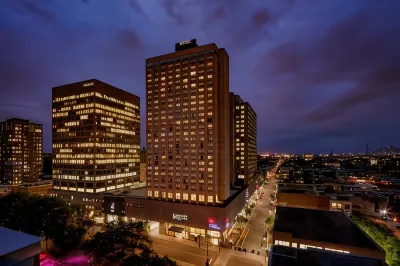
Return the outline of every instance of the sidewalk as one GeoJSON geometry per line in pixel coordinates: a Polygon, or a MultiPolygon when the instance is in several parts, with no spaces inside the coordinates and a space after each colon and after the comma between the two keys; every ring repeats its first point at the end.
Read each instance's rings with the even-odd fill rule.
{"type": "Polygon", "coordinates": [[[248,260],[248,264],[245,265],[266,265],[265,258],[264,256],[260,256],[255,254],[242,252],[243,251],[237,251],[230,249],[221,249],[220,255],[218,257],[213,266],[223,266],[227,265],[230,259],[237,257],[242,258],[248,260]]]}
{"type": "Polygon", "coordinates": [[[255,207],[252,215],[247,225],[249,232],[243,242],[242,247],[247,249],[248,251],[255,250],[255,253],[259,252],[260,256],[265,256],[266,252],[262,245],[263,241],[263,237],[266,231],[266,227],[265,220],[270,214],[270,212],[273,208],[269,195],[274,189],[275,181],[270,180],[272,181],[263,188],[264,192],[264,195],[262,199],[259,199],[255,207]]]}
{"type": "MultiPolygon", "coordinates": [[[[247,265],[265,265],[265,257],[247,252],[239,251],[227,248],[220,248],[215,246],[209,245],[209,251],[212,251],[218,253],[217,259],[211,263],[214,266],[223,266],[227,265],[230,259],[235,260],[235,258],[242,258],[248,260],[249,264],[247,265]]],[[[151,237],[155,239],[159,239],[192,247],[199,248],[198,243],[193,241],[177,238],[171,236],[163,235],[158,233],[158,229],[154,229],[150,231],[151,237]]],[[[177,261],[179,265],[186,266],[193,266],[194,264],[189,263],[181,261],[177,261]]],[[[200,249],[206,250],[206,245],[202,243],[200,249]]]]}
{"type": "MultiPolygon", "coordinates": [[[[178,238],[170,236],[164,235],[158,233],[158,228],[157,228],[150,231],[150,235],[152,238],[161,239],[163,240],[181,244],[194,247],[199,248],[199,246],[198,242],[195,242],[190,240],[178,238]]],[[[218,253],[220,249],[219,247],[209,244],[208,247],[209,252],[210,251],[213,251],[218,253]]],[[[200,248],[204,250],[206,250],[207,249],[207,245],[205,243],[201,243],[200,248]]],[[[222,247],[221,250],[223,249],[222,247]]]]}

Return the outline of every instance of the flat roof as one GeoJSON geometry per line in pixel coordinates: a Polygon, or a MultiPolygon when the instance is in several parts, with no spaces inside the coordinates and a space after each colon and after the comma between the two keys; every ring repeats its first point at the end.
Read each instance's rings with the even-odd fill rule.
{"type": "Polygon", "coordinates": [[[4,227],[0,227],[0,256],[13,252],[31,245],[37,243],[41,241],[41,237],[39,237],[28,234],[22,232],[9,229],[4,227]]]}
{"type": "Polygon", "coordinates": [[[276,211],[276,215],[274,227],[274,231],[280,232],[291,233],[293,238],[297,238],[336,244],[350,246],[365,248],[376,250],[383,250],[374,242],[346,216],[343,212],[318,210],[292,207],[277,206],[276,211]]]}
{"type": "Polygon", "coordinates": [[[52,99],[60,97],[64,97],[72,95],[87,93],[92,92],[97,92],[105,94],[123,101],[133,102],[138,105],[140,104],[140,97],[132,93],[119,88],[102,81],[93,78],[93,79],[84,80],[72,83],[56,86],[52,88],[52,99]],[[87,84],[91,86],[83,86],[87,84]]]}
{"type": "Polygon", "coordinates": [[[300,266],[304,265],[313,266],[338,265],[351,265],[374,266],[382,266],[384,265],[383,261],[378,259],[370,258],[348,254],[344,254],[327,251],[323,250],[311,249],[306,250],[283,246],[273,246],[272,249],[269,266],[300,266]]]}
{"type": "Polygon", "coordinates": [[[39,181],[27,183],[23,183],[19,185],[16,186],[25,187],[32,187],[36,186],[47,185],[52,184],[52,180],[41,180],[39,181]]]}

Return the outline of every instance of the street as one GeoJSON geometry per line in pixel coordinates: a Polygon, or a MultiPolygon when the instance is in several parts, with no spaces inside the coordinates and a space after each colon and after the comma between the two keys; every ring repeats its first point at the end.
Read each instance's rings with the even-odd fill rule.
{"type": "MultiPolygon", "coordinates": [[[[177,261],[179,265],[185,266],[196,265],[200,266],[204,266],[207,258],[207,251],[203,248],[198,248],[196,243],[192,241],[173,238],[169,236],[165,236],[157,234],[153,234],[152,241],[153,239],[152,249],[161,256],[168,255],[168,257],[177,261]]],[[[218,252],[218,248],[214,247],[209,247],[208,256],[211,261],[211,266],[215,262],[219,254],[218,252]]]]}
{"type": "Polygon", "coordinates": [[[394,233],[393,233],[400,241],[400,229],[396,228],[397,224],[392,222],[383,221],[380,219],[374,218],[370,218],[376,223],[380,223],[386,225],[389,229],[393,230],[394,233]]]}
{"type": "Polygon", "coordinates": [[[275,184],[275,179],[271,178],[270,182],[264,186],[264,193],[263,198],[258,200],[253,213],[248,223],[247,227],[249,230],[248,234],[243,244],[242,248],[246,248],[248,250],[255,250],[255,253],[260,250],[260,255],[265,256],[265,251],[260,249],[262,244],[263,236],[266,229],[265,219],[269,216],[272,209],[270,194],[274,192],[276,183],[275,184]]]}

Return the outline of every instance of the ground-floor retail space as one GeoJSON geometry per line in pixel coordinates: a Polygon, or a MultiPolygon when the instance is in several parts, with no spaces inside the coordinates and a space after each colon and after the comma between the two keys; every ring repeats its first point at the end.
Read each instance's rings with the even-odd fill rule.
{"type": "Polygon", "coordinates": [[[192,241],[202,244],[209,244],[217,246],[221,244],[227,246],[231,243],[228,236],[239,220],[238,219],[250,215],[249,213],[256,204],[259,196],[258,190],[259,186],[253,182],[249,186],[237,191],[232,191],[231,198],[218,204],[212,205],[207,205],[181,202],[177,202],[138,197],[122,196],[104,196],[104,204],[105,222],[112,222],[118,220],[129,222],[132,221],[148,221],[149,229],[153,231],[157,230],[158,234],[192,241]]]}
{"type": "Polygon", "coordinates": [[[223,240],[222,233],[213,230],[197,228],[186,226],[180,224],[168,223],[160,223],[159,233],[162,234],[178,238],[180,238],[202,243],[207,243],[218,246],[223,240]]]}
{"type": "Polygon", "coordinates": [[[197,228],[192,227],[174,223],[151,221],[138,219],[127,217],[119,217],[115,215],[106,214],[106,222],[112,222],[120,220],[127,222],[133,222],[141,220],[147,222],[149,230],[158,230],[158,233],[164,235],[194,241],[203,244],[209,243],[209,244],[217,246],[226,239],[226,236],[229,230],[223,233],[214,230],[197,228]]]}

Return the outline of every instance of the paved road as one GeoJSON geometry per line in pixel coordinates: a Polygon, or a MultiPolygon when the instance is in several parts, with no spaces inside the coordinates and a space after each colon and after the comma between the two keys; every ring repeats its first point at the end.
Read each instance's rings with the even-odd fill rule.
{"type": "Polygon", "coordinates": [[[227,262],[226,266],[262,266],[263,264],[261,262],[253,260],[246,258],[235,256],[231,256],[229,259],[228,264],[227,262]]]}
{"type": "Polygon", "coordinates": [[[400,240],[400,229],[396,228],[396,227],[398,224],[391,222],[382,221],[381,219],[373,218],[372,218],[376,223],[380,223],[385,225],[390,229],[394,231],[394,235],[400,240]]]}
{"type": "MultiPolygon", "coordinates": [[[[251,218],[248,225],[249,232],[244,242],[242,247],[248,250],[255,250],[255,255],[260,248],[265,230],[265,219],[270,215],[269,212],[271,209],[271,202],[270,195],[274,190],[275,184],[275,180],[271,180],[269,184],[265,186],[263,199],[259,199],[256,205],[255,209],[251,218]]],[[[260,255],[265,255],[265,251],[260,250],[260,255]]]]}
{"type": "MultiPolygon", "coordinates": [[[[157,238],[153,238],[153,242],[152,247],[158,254],[162,256],[167,255],[171,258],[182,262],[200,266],[204,266],[207,258],[206,251],[202,249],[191,246],[157,238]]],[[[209,251],[209,258],[212,259],[211,266],[215,262],[219,254],[219,252],[209,251]]]]}

